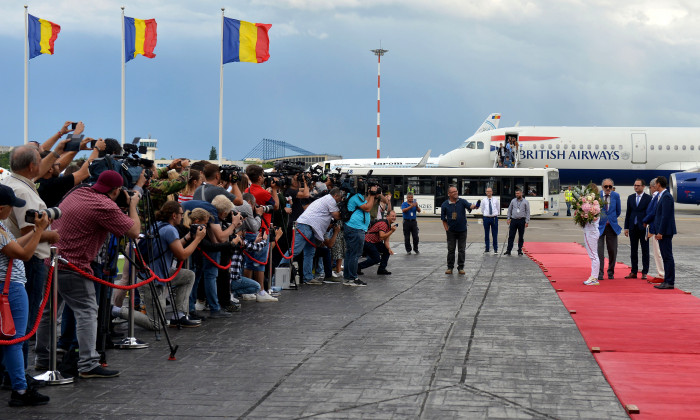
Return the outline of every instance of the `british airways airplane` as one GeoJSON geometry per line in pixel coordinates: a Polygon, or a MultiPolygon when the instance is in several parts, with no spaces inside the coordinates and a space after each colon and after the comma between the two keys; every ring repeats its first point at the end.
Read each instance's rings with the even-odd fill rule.
{"type": "MultiPolygon", "coordinates": [[[[323,162],[324,167],[334,171],[337,167],[347,168],[350,167],[378,167],[387,168],[434,167],[438,166],[439,157],[430,158],[430,149],[423,157],[394,158],[346,159],[331,160],[323,162]]],[[[497,129],[500,121],[501,115],[497,113],[491,113],[484,121],[474,135],[487,131],[497,129]]]]}
{"type": "Polygon", "coordinates": [[[519,145],[518,155],[520,167],[553,167],[559,170],[561,185],[593,182],[600,183],[603,178],[611,177],[617,185],[632,185],[636,178],[650,179],[662,175],[669,178],[674,199],[681,203],[700,204],[700,128],[630,127],[533,127],[508,127],[475,134],[466,140],[461,147],[440,156],[438,165],[442,167],[484,167],[493,166],[499,145],[507,138],[515,137],[519,145]]]}

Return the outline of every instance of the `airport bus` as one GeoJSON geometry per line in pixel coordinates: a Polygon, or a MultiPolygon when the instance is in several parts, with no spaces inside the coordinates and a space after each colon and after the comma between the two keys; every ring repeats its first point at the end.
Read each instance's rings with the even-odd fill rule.
{"type": "MultiPolygon", "coordinates": [[[[531,208],[531,215],[553,215],[558,212],[560,187],[558,170],[552,168],[388,168],[351,167],[342,169],[341,172],[353,175],[367,175],[371,169],[370,178],[376,178],[384,190],[390,191],[392,196],[392,205],[398,216],[402,214],[400,207],[405,200],[405,194],[410,190],[422,211],[417,215],[439,215],[441,205],[447,198],[447,187],[452,186],[457,187],[461,197],[473,203],[485,197],[485,189],[490,186],[493,190],[493,195],[500,198],[501,215],[506,215],[509,203],[515,196],[515,188],[521,189],[525,198],[529,201],[531,208]]],[[[475,209],[471,215],[481,215],[480,209],[475,209]]]]}

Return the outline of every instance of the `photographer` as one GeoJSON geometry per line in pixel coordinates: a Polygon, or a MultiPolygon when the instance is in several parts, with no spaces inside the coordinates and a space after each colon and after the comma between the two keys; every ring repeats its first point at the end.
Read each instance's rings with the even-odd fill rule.
{"type": "Polygon", "coordinates": [[[236,205],[241,205],[243,202],[241,195],[242,195],[237,183],[230,183],[226,181],[222,182],[221,174],[219,165],[209,163],[205,165],[203,171],[205,182],[194,191],[193,200],[201,200],[211,203],[216,196],[224,194],[223,195],[236,205]],[[228,188],[230,184],[233,193],[229,192],[228,188]]]}
{"type": "Polygon", "coordinates": [[[175,159],[166,167],[157,169],[151,160],[145,160],[153,166],[145,169],[150,169],[150,173],[155,174],[152,178],[146,180],[145,187],[150,194],[152,209],[160,209],[164,203],[168,201],[168,196],[177,193],[187,186],[189,178],[189,173],[188,168],[189,164],[189,160],[184,159],[175,159]],[[172,170],[177,171],[177,176],[171,179],[167,174],[172,170]]]}
{"type": "MultiPolygon", "coordinates": [[[[24,285],[26,280],[23,262],[32,258],[36,247],[44,230],[50,224],[46,212],[40,216],[35,214],[35,229],[23,237],[17,238],[0,221],[0,291],[7,285],[8,297],[11,308],[11,314],[15,324],[16,334],[9,339],[23,337],[27,328],[28,311],[27,296],[24,285]],[[8,278],[7,273],[12,262],[12,266],[9,278],[9,286],[4,283],[8,278]]],[[[28,385],[25,373],[25,362],[22,349],[24,343],[20,342],[0,348],[0,353],[3,357],[3,363],[12,387],[12,392],[9,405],[14,407],[39,405],[48,403],[49,397],[38,393],[34,387],[28,385]]],[[[25,207],[26,202],[16,197],[11,188],[4,186],[0,186],[0,219],[7,219],[15,207],[25,207]]]]}
{"type": "Polygon", "coordinates": [[[352,215],[349,221],[344,224],[344,236],[346,248],[344,271],[344,285],[351,286],[366,286],[366,283],[357,277],[358,261],[363,249],[365,235],[370,223],[370,216],[369,212],[373,208],[376,198],[378,186],[372,185],[366,192],[368,196],[365,196],[359,191],[349,198],[347,206],[352,215]]]}
{"type": "MultiPolygon", "coordinates": [[[[40,197],[34,181],[39,175],[41,163],[39,151],[31,145],[15,147],[10,154],[10,165],[12,172],[11,176],[3,180],[3,184],[13,189],[16,196],[27,203],[26,207],[14,207],[6,222],[10,231],[16,238],[20,238],[35,229],[34,223],[27,222],[27,210],[44,210],[48,207],[40,197]]],[[[35,321],[43,296],[47,270],[44,260],[50,256],[50,244],[56,243],[59,239],[58,233],[49,227],[42,233],[41,238],[32,258],[25,262],[25,268],[27,280],[25,286],[29,301],[29,316],[27,326],[31,329],[35,321]]],[[[28,345],[24,342],[25,362],[28,352],[28,345]]],[[[60,143],[58,149],[62,150],[65,141],[60,143]]]]}
{"type": "MultiPolygon", "coordinates": [[[[236,295],[240,296],[241,300],[263,302],[268,302],[277,301],[277,299],[267,294],[261,296],[268,296],[258,300],[260,296],[260,285],[256,281],[240,275],[243,261],[243,254],[244,250],[249,253],[256,253],[260,251],[268,245],[267,236],[260,233],[253,242],[246,239],[242,231],[235,235],[231,242],[233,246],[231,260],[231,265],[229,269],[230,279],[230,292],[236,295]]],[[[275,232],[275,241],[279,240],[283,233],[281,228],[277,228],[275,232]]]]}
{"type": "Polygon", "coordinates": [[[361,270],[376,264],[379,264],[377,275],[389,275],[392,273],[386,270],[389,258],[394,253],[390,245],[389,238],[396,230],[399,224],[395,224],[396,218],[396,213],[390,209],[386,219],[379,220],[372,225],[365,236],[364,251],[368,258],[358,264],[358,274],[363,275],[361,270]]]}
{"type": "MultiPolygon", "coordinates": [[[[343,199],[343,193],[339,188],[334,188],[330,193],[316,200],[307,207],[297,221],[294,243],[293,255],[298,255],[303,252],[303,281],[305,284],[311,282],[313,278],[312,270],[316,244],[320,244],[324,241],[325,235],[332,220],[338,220],[340,215],[338,204],[343,199]]],[[[285,260],[281,262],[280,266],[285,266],[290,264],[285,260]]],[[[290,256],[288,251],[285,256],[290,256]]]]}
{"type": "MultiPolygon", "coordinates": [[[[372,207],[370,211],[370,223],[373,223],[382,218],[382,216],[389,208],[391,200],[391,195],[387,192],[381,193],[377,194],[377,195],[372,207]]],[[[378,191],[382,190],[378,188],[378,191]]]]}
{"type": "MultiPolygon", "coordinates": [[[[172,201],[167,201],[156,214],[157,223],[155,227],[158,231],[159,243],[151,239],[143,239],[139,245],[139,249],[150,249],[151,256],[142,252],[142,257],[147,264],[160,279],[168,278],[176,271],[172,268],[174,259],[181,261],[187,259],[196,249],[206,234],[206,226],[199,226],[194,235],[190,231],[181,239],[176,227],[182,222],[184,211],[179,203],[172,201]]],[[[187,316],[189,298],[195,279],[195,272],[182,268],[170,282],[176,301],[171,303],[173,310],[173,317],[170,321],[171,326],[179,325],[183,327],[200,327],[201,321],[190,320],[187,316]]],[[[168,284],[158,281],[155,287],[157,294],[154,298],[150,285],[141,286],[139,290],[147,312],[149,329],[160,329],[161,325],[157,318],[157,312],[154,299],[158,299],[160,305],[165,311],[168,284]]],[[[122,308],[119,315],[126,313],[128,320],[128,308],[122,308]]]]}
{"type": "MultiPolygon", "coordinates": [[[[93,274],[91,264],[109,233],[119,237],[126,235],[135,240],[141,232],[137,209],[140,194],[136,192],[130,196],[122,188],[123,180],[121,175],[114,171],[108,170],[101,173],[96,183],[91,187],[77,188],[63,199],[59,207],[63,214],[61,218],[54,223],[54,227],[62,235],[56,247],[61,250],[61,256],[88,274],[93,274]],[[128,205],[128,217],[115,202],[121,195],[128,205]]],[[[98,306],[95,295],[95,287],[90,279],[69,269],[64,265],[59,265],[58,300],[60,307],[64,301],[74,312],[77,324],[77,336],[79,344],[79,357],[78,368],[81,378],[106,377],[119,376],[119,371],[103,368],[99,363],[100,357],[96,350],[98,306]]],[[[49,334],[51,318],[48,305],[46,307],[37,333],[36,352],[36,367],[40,370],[49,366],[49,334]]]]}
{"type": "MultiPolygon", "coordinates": [[[[265,181],[263,168],[258,165],[249,165],[246,169],[246,174],[251,183],[250,187],[245,191],[252,194],[255,198],[257,205],[266,206],[268,210],[263,214],[261,227],[265,234],[269,234],[269,230],[271,223],[271,213],[280,207],[279,202],[277,180],[272,180],[270,193],[263,187],[265,181]]],[[[266,295],[264,283],[264,274],[265,266],[261,264],[257,263],[246,257],[244,276],[255,279],[261,285],[260,297],[266,295]]],[[[259,255],[264,254],[266,261],[269,248],[269,246],[260,251],[259,255]]]]}

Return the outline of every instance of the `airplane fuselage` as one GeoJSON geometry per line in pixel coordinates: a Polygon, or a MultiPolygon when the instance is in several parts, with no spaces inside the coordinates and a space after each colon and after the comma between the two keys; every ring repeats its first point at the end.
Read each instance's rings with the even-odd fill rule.
{"type": "Polygon", "coordinates": [[[603,178],[611,177],[617,184],[631,185],[636,178],[650,179],[661,174],[668,178],[672,173],[686,170],[700,166],[700,128],[665,128],[661,127],[645,128],[623,127],[505,127],[504,128],[476,134],[465,141],[462,147],[440,157],[439,166],[450,167],[475,167],[492,166],[496,155],[496,150],[502,142],[505,146],[505,136],[518,135],[520,167],[553,167],[559,170],[562,185],[593,182],[600,183],[603,178]]]}

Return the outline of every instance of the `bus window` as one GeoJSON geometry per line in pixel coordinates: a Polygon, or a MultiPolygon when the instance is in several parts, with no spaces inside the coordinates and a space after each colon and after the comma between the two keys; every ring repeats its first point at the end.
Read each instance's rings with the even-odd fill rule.
{"type": "Polygon", "coordinates": [[[485,193],[485,189],[488,188],[492,188],[494,196],[495,195],[496,196],[500,195],[500,190],[501,190],[500,186],[501,182],[499,177],[490,177],[486,178],[486,183],[484,189],[484,195],[485,193]]]}
{"type": "Polygon", "coordinates": [[[549,190],[549,194],[554,195],[556,195],[560,193],[560,186],[559,173],[557,172],[552,171],[547,173],[548,178],[549,190]]]}
{"type": "Polygon", "coordinates": [[[514,177],[514,185],[515,189],[513,191],[513,195],[515,192],[515,190],[519,189],[523,194],[524,197],[527,193],[525,189],[525,185],[524,178],[520,177],[516,177],[515,179],[514,177]]]}
{"type": "Polygon", "coordinates": [[[434,182],[433,177],[429,176],[422,176],[418,177],[406,177],[408,186],[413,188],[413,193],[417,195],[432,195],[435,193],[434,188],[434,182]]]}
{"type": "Polygon", "coordinates": [[[542,178],[525,178],[525,190],[523,191],[523,195],[532,197],[537,196],[543,196],[543,187],[542,178]]]}

